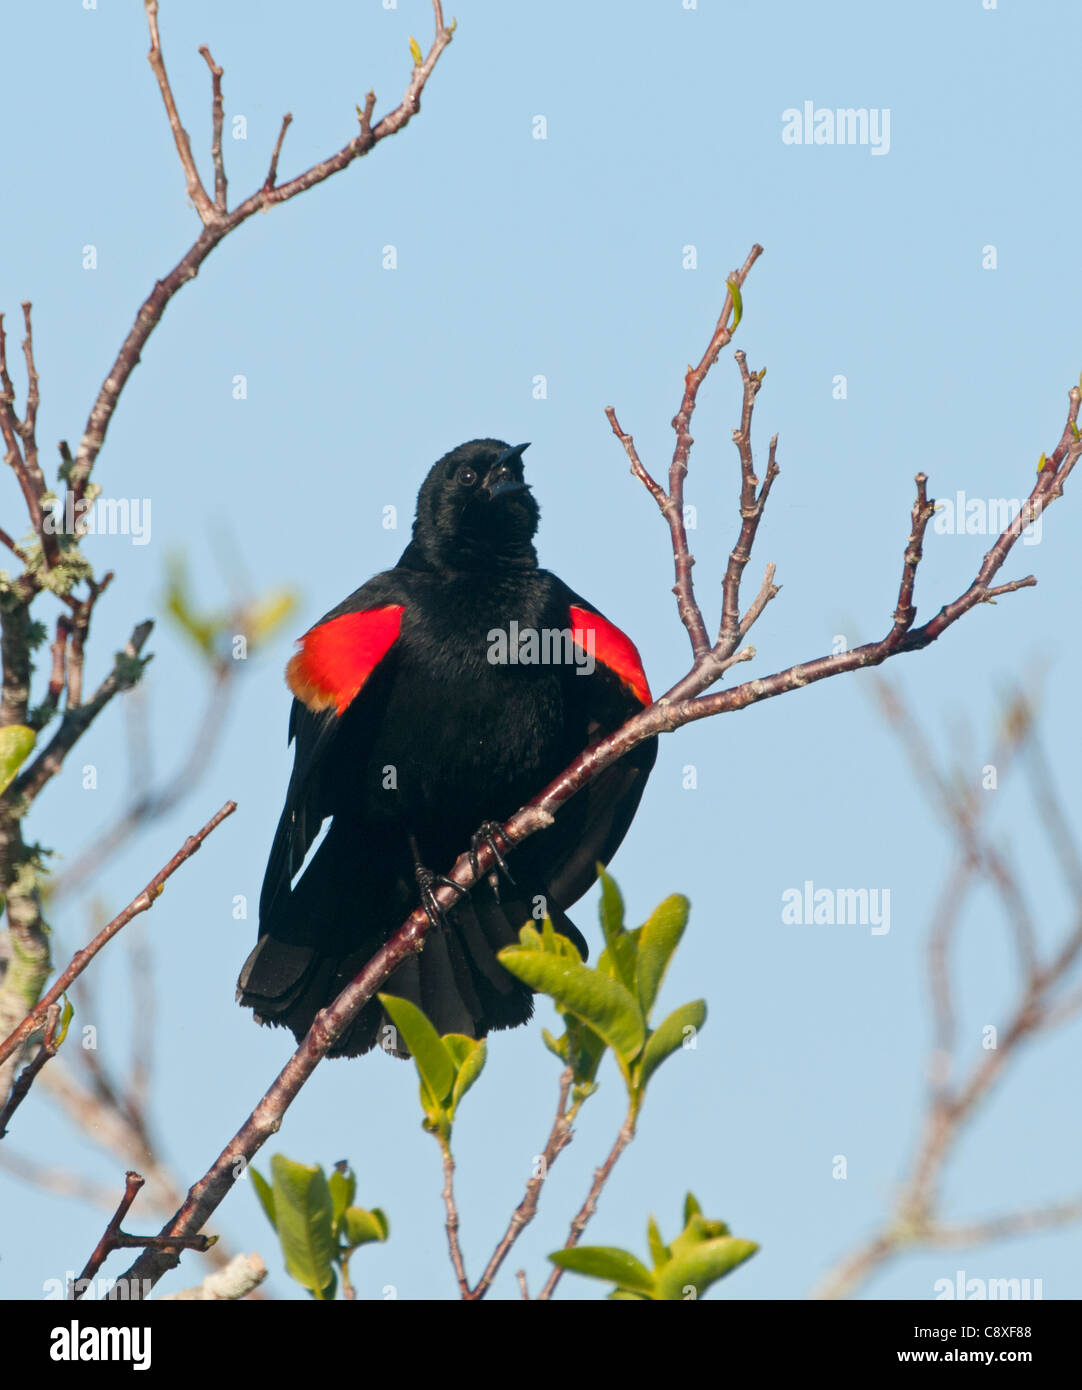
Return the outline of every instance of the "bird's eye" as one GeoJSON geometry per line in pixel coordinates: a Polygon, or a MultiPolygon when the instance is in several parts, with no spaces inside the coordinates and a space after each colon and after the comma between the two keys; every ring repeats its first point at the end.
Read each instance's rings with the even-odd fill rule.
{"type": "Polygon", "coordinates": [[[478,474],[471,468],[465,467],[460,469],[457,475],[457,480],[461,485],[469,487],[473,486],[477,481],[478,474]]]}

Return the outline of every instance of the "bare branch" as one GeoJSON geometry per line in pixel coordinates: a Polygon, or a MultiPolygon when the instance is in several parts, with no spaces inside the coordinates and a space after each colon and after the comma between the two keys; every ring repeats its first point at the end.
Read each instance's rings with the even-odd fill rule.
{"type": "Polygon", "coordinates": [[[6,546],[24,565],[28,563],[28,558],[26,552],[18,545],[7,531],[0,527],[0,543],[6,546]]]}
{"type": "Polygon", "coordinates": [[[282,123],[278,137],[272,153],[268,174],[263,186],[265,191],[273,190],[276,186],[277,178],[278,162],[286,133],[293,119],[292,113],[286,113],[283,117],[282,123]]]}
{"type": "MultiPolygon", "coordinates": [[[[888,718],[903,736],[921,784],[948,819],[958,840],[959,854],[935,914],[928,944],[934,1022],[929,1071],[934,1083],[915,1156],[893,1214],[880,1233],[841,1262],[825,1278],[813,1296],[834,1299],[850,1296],[877,1268],[905,1248],[971,1245],[1082,1220],[1082,1198],[977,1222],[949,1224],[937,1214],[939,1178],[965,1127],[1027,1040],[1060,1024],[1082,1006],[1082,991],[1057,999],[1057,990],[1082,954],[1082,914],[1063,938],[1057,952],[1044,965],[1039,958],[1035,933],[1021,890],[1003,857],[983,839],[979,825],[987,803],[954,787],[940,773],[916,720],[906,711],[897,693],[880,683],[879,695],[888,718]],[[995,1049],[985,1052],[959,1084],[951,1086],[954,1022],[947,952],[965,898],[981,873],[987,876],[1003,904],[1021,956],[1023,971],[1019,996],[997,1036],[995,1049]]],[[[1018,749],[1028,744],[1032,758],[1032,712],[1028,700],[1018,695],[1010,704],[993,760],[1002,778],[1018,749]]],[[[1066,851],[1069,862],[1078,851],[1071,845],[1066,851]]],[[[1059,832],[1068,836],[1065,822],[1059,832]]]]}
{"type": "Polygon", "coordinates": [[[188,837],[180,848],[137,896],[98,933],[88,946],[78,951],[50,989],[9,1037],[0,1044],[0,1063],[10,1056],[37,1028],[49,1007],[56,1002],[104,946],[136,916],[152,907],[163,889],[165,882],[190,858],[200,849],[204,841],[220,823],[236,810],[236,803],[230,800],[195,834],[188,837]]]}
{"type": "Polygon", "coordinates": [[[186,181],[188,195],[205,226],[210,226],[217,222],[219,213],[203,186],[192,153],[190,139],[182,124],[166,71],[161,46],[158,25],[158,0],[144,0],[151,45],[148,58],[157,80],[186,181]]]}
{"type": "Polygon", "coordinates": [[[711,648],[702,614],[694,597],[691,573],[694,562],[689,550],[684,515],[684,485],[691,446],[690,426],[699,390],[722,348],[731,340],[735,325],[728,325],[734,306],[732,286],[741,287],[763,248],[757,244],[751,250],[742,268],[730,277],[730,287],[710,341],[697,367],[688,369],[682,403],[672,422],[677,438],[669,474],[669,487],[667,493],[643,465],[635,449],[633,437],[620,429],[613,407],[608,407],[605,412],[630,461],[632,471],[648,489],[668,523],[671,534],[676,582],[674,588],[681,620],[687,630],[696,662],[706,656],[711,648]]]}
{"type": "MultiPolygon", "coordinates": [[[[86,1265],[70,1291],[71,1299],[79,1300],[111,1251],[124,1248],[146,1248],[161,1249],[165,1243],[160,1237],[138,1237],[127,1234],[121,1228],[121,1223],[127,1214],[144,1183],[142,1176],[134,1171],[127,1171],[125,1193],[86,1265]]],[[[173,1248],[187,1248],[205,1251],[215,1242],[216,1237],[198,1236],[194,1237],[179,1237],[167,1243],[173,1248]]]]}
{"type": "Polygon", "coordinates": [[[0,1112],[0,1140],[6,1136],[8,1125],[16,1110],[25,1098],[42,1068],[56,1053],[58,1045],[56,1033],[60,1017],[60,1005],[53,1003],[46,1012],[44,1037],[38,1051],[22,1072],[12,1088],[7,1102],[0,1112]]]}
{"type": "Polygon", "coordinates": [[[536,1214],[541,1192],[548,1174],[562,1151],[571,1141],[574,1120],[582,1103],[578,1101],[568,1109],[568,1101],[573,1081],[573,1070],[569,1066],[561,1073],[556,1114],[545,1145],[539,1158],[539,1172],[528,1180],[524,1197],[512,1214],[508,1227],[496,1248],[477,1285],[462,1296],[477,1301],[484,1297],[518,1237],[536,1214]]]}
{"type": "MultiPolygon", "coordinates": [[[[58,557],[57,537],[45,529],[45,480],[40,466],[36,436],[36,420],[40,397],[39,379],[34,360],[31,303],[25,300],[22,305],[26,337],[22,343],[28,382],[25,413],[21,420],[15,410],[15,394],[6,359],[6,339],[2,314],[0,314],[0,435],[6,448],[5,461],[13,470],[22,492],[31,523],[40,541],[46,566],[54,565],[58,557]]],[[[36,585],[27,575],[23,599],[31,597],[36,585]]],[[[19,553],[12,542],[6,541],[10,548],[19,553]]]]}
{"type": "Polygon", "coordinates": [[[222,133],[224,114],[221,80],[223,75],[223,69],[215,63],[207,45],[202,45],[199,49],[207,64],[212,76],[212,157],[215,174],[215,206],[221,212],[227,212],[227,184],[222,151],[222,133]]]}
{"type": "MultiPolygon", "coordinates": [[[[157,282],[140,309],[100,389],[89,416],[71,473],[70,485],[77,501],[82,499],[121,394],[167,304],[184,284],[195,278],[208,255],[228,235],[257,212],[265,212],[337,174],[375,147],[378,143],[400,131],[420,109],[420,98],[439,58],[452,39],[454,30],[444,25],[440,0],[434,0],[435,36],[423,63],[414,66],[400,104],[373,127],[363,128],[338,151],[282,185],[272,184],[270,179],[230,212],[221,211],[211,200],[202,185],[191,152],[190,141],[182,125],[165,71],[157,25],[158,0],[144,0],[151,36],[150,61],[156,75],[187,181],[188,192],[204,225],[197,239],[173,269],[157,282]]],[[[287,120],[280,134],[277,149],[281,147],[287,120]]]]}
{"type": "Polygon", "coordinates": [[[1011,1213],[975,1223],[947,1225],[937,1223],[922,1233],[922,1242],[935,1247],[971,1246],[1063,1226],[1082,1220],[1082,1197],[1073,1200],[1011,1213]]]}
{"type": "Polygon", "coordinates": [[[439,1135],[444,1177],[444,1184],[441,1195],[445,1208],[445,1227],[451,1260],[462,1299],[469,1299],[471,1294],[459,1240],[459,1217],[454,1195],[454,1178],[455,1164],[447,1136],[439,1135]]]}
{"type": "MultiPolygon", "coordinates": [[[[572,1248],[578,1244],[590,1219],[594,1215],[602,1191],[618,1159],[634,1137],[637,1118],[637,1112],[633,1107],[629,1112],[608,1155],[602,1165],[595,1170],[593,1180],[585,1201],[571,1222],[570,1230],[563,1248],[572,1248]]],[[[538,1296],[538,1300],[550,1300],[564,1271],[561,1267],[555,1265],[538,1296]]]]}

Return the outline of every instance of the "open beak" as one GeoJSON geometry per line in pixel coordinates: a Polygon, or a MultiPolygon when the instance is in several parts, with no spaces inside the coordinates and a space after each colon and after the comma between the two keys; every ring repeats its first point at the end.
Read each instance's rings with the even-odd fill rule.
{"type": "Polygon", "coordinates": [[[524,489],[526,484],[514,478],[510,471],[510,464],[520,459],[523,453],[531,445],[527,442],[507,448],[498,456],[493,472],[494,481],[487,489],[490,500],[507,493],[524,489]]]}

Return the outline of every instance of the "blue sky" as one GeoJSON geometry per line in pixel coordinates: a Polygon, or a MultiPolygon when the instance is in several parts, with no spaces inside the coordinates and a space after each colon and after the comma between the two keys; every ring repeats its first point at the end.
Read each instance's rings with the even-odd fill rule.
{"type": "MultiPolygon", "coordinates": [[[[221,545],[233,546],[256,593],[293,585],[300,603],[289,629],[244,672],[223,747],[196,793],[97,876],[91,896],[111,915],[228,796],[241,806],[144,921],[155,959],[155,1110],[168,1157],[187,1183],[202,1174],[288,1056],[288,1034],[257,1029],[233,1004],[234,980],[256,930],[231,914],[238,893],[254,904],[289,770],[283,668],[294,635],[401,551],[423,473],[449,447],[480,434],[534,442],[525,464],[542,509],[540,559],[634,635],[656,692],[687,669],[665,529],[603,418],[612,404],[651,468],[665,469],[684,370],[707,343],[730,270],[760,241],[737,342],[768,375],[756,409],[758,458],[777,430],[781,470],[746,580],[750,595],[770,559],[784,588],[755,629],[756,676],[887,631],[919,468],[938,497],[1021,498],[1059,435],[1082,352],[1072,319],[1077,103],[1054,74],[1075,11],[1065,3],[735,3],[515,6],[455,0],[458,30],[409,129],[330,182],[239,229],[170,305],[125,392],[95,474],[109,497],[151,499],[150,543],[101,536],[88,553],[118,576],[95,616],[88,677],[96,682],[136,621],[161,614],[166,556],[183,551],[205,606],[229,601],[221,545]],[[804,105],[890,111],[890,148],[783,143],[784,113],[804,105]]],[[[923,944],[952,843],[916,787],[862,672],[688,728],[665,740],[641,812],[613,868],[636,921],[672,890],[692,898],[691,924],[660,1003],[706,995],[710,1012],[698,1049],[667,1064],[590,1230],[589,1241],[644,1250],[647,1213],[674,1232],[685,1190],[763,1249],[716,1297],[797,1298],[881,1219],[915,1144],[929,1021],[923,944]],[[805,882],[891,890],[892,930],[783,924],[781,894],[805,882]]],[[[137,305],[198,232],[151,70],[139,5],[59,1],[8,10],[0,110],[12,171],[1,193],[0,306],[14,324],[22,298],[34,300],[43,447],[75,439],[137,305]]],[[[201,169],[209,175],[209,82],[199,43],[223,65],[231,202],[261,184],[283,111],[294,113],[279,171],[287,178],[344,143],[370,85],[387,111],[409,77],[408,35],[427,45],[431,16],[423,0],[164,4],[160,20],[168,67],[201,169]]],[[[887,667],[947,761],[975,783],[995,744],[1003,692],[1042,674],[1044,736],[1070,809],[1082,767],[1073,721],[1082,666],[1074,641],[1080,557],[1071,491],[1002,576],[1037,573],[1040,585],[973,613],[928,650],[887,667]]],[[[358,1170],[358,1200],[390,1212],[392,1242],[352,1262],[360,1297],[450,1297],[435,1143],[421,1133],[412,1072],[380,1056],[320,1067],[268,1151],[358,1170]]],[[[1079,1141],[1076,1022],[1026,1049],[966,1134],[943,1183],[944,1215],[967,1220],[1070,1196],[1079,1141]]],[[[517,1202],[552,1115],[557,1072],[534,1027],[494,1038],[485,1079],[463,1108],[457,1134],[466,1259],[476,1274],[517,1202]]],[[[729,350],[701,393],[688,489],[699,596],[711,626],[736,525],[738,378],[729,350]]],[[[103,1214],[0,1176],[0,1294],[24,1298],[85,1260],[103,1228],[103,1214]]],[[[1077,1230],[901,1259],[867,1286],[865,1297],[929,1298],[940,1277],[1041,1277],[1046,1298],[1082,1295],[1077,1230]]],[[[116,704],[34,808],[28,831],[69,860],[126,804],[126,721],[116,704]],[[98,768],[97,790],[81,788],[83,764],[98,768]]],[[[536,1286],[621,1118],[618,1079],[607,1073],[496,1293],[511,1298],[520,1264],[536,1286]]],[[[1001,1021],[1018,985],[1001,911],[987,895],[974,900],[954,958],[966,1059],[978,1060],[982,1026],[1001,1021]]],[[[994,832],[1016,860],[1046,950],[1065,932],[1073,908],[1019,777],[995,793],[994,832]]],[[[158,771],[182,757],[204,701],[205,676],[180,635],[160,624],[145,689],[158,771]]],[[[6,1142],[122,1191],[122,1171],[31,1097],[6,1142]]],[[[930,537],[916,589],[920,621],[967,587],[990,540],[957,533],[930,537]]],[[[129,1031],[125,949],[115,945],[98,969],[102,1050],[123,1058],[129,1031]]],[[[211,1226],[280,1264],[253,1192],[238,1187],[211,1226]]],[[[59,906],[53,925],[67,948],[88,931],[88,900],[59,906]]],[[[8,477],[0,522],[21,535],[22,500],[8,477]]],[[[595,894],[572,914],[596,944],[595,894]]],[[[564,1297],[598,1292],[568,1277],[564,1297]]],[[[162,1290],[193,1278],[191,1260],[162,1290]]]]}

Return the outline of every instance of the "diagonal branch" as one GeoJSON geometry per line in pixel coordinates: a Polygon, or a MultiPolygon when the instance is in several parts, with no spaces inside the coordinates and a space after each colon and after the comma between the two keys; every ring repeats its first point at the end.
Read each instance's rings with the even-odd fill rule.
{"type": "Polygon", "coordinates": [[[220,823],[236,810],[236,802],[229,801],[197,832],[186,839],[183,845],[132,901],[104,927],[86,947],[76,952],[69,964],[46,993],[12,1033],[0,1045],[0,1063],[12,1055],[40,1025],[45,1015],[106,944],[136,916],[150,909],[160,895],[167,880],[200,849],[204,841],[220,823]]]}
{"type": "MultiPolygon", "coordinates": [[[[901,631],[896,623],[881,641],[798,665],[713,695],[700,694],[726,666],[753,656],[752,648],[725,658],[718,647],[702,649],[688,615],[702,617],[695,600],[690,568],[679,555],[683,527],[682,508],[666,511],[678,574],[677,597],[693,646],[693,668],[654,703],[614,732],[583,751],[565,770],[503,825],[501,834],[512,847],[551,823],[559,809],[610,765],[645,740],[713,714],[734,711],[816,681],[881,662],[906,650],[919,650],[992,593],[991,583],[1039,502],[1043,507],[1062,494],[1062,485],[1082,451],[1074,424],[1082,395],[1073,388],[1064,438],[1040,475],[1030,499],[992,547],[970,588],[920,629],[911,627],[912,591],[928,504],[921,474],[896,608],[907,616],[901,631]]],[[[266,1093],[161,1232],[162,1239],[198,1232],[260,1148],[280,1126],[285,1113],[322,1058],[397,967],[422,948],[429,928],[428,913],[419,906],[330,1005],[324,1008],[266,1093]]],[[[670,476],[669,502],[686,466],[690,437],[687,431],[699,386],[731,332],[724,312],[700,366],[687,375],[683,404],[676,418],[678,443],[670,476]]],[[[435,892],[436,903],[449,912],[461,890],[479,882],[495,865],[492,840],[460,855],[435,892]]],[[[164,1248],[147,1250],[128,1271],[134,1297],[179,1261],[177,1255],[164,1248]]],[[[656,497],[662,491],[639,462],[631,436],[623,436],[611,412],[612,426],[625,445],[633,469],[656,497]]],[[[775,591],[771,569],[746,621],[756,616],[775,591]]],[[[745,274],[761,251],[755,246],[745,265],[745,274]]]]}
{"type": "Polygon", "coordinates": [[[52,1003],[46,1011],[44,1036],[37,1052],[24,1069],[12,1088],[8,1099],[0,1113],[0,1140],[6,1136],[8,1126],[14,1113],[25,1098],[42,1068],[56,1053],[59,1043],[56,1035],[60,1020],[61,1012],[59,1003],[52,1003]]]}

